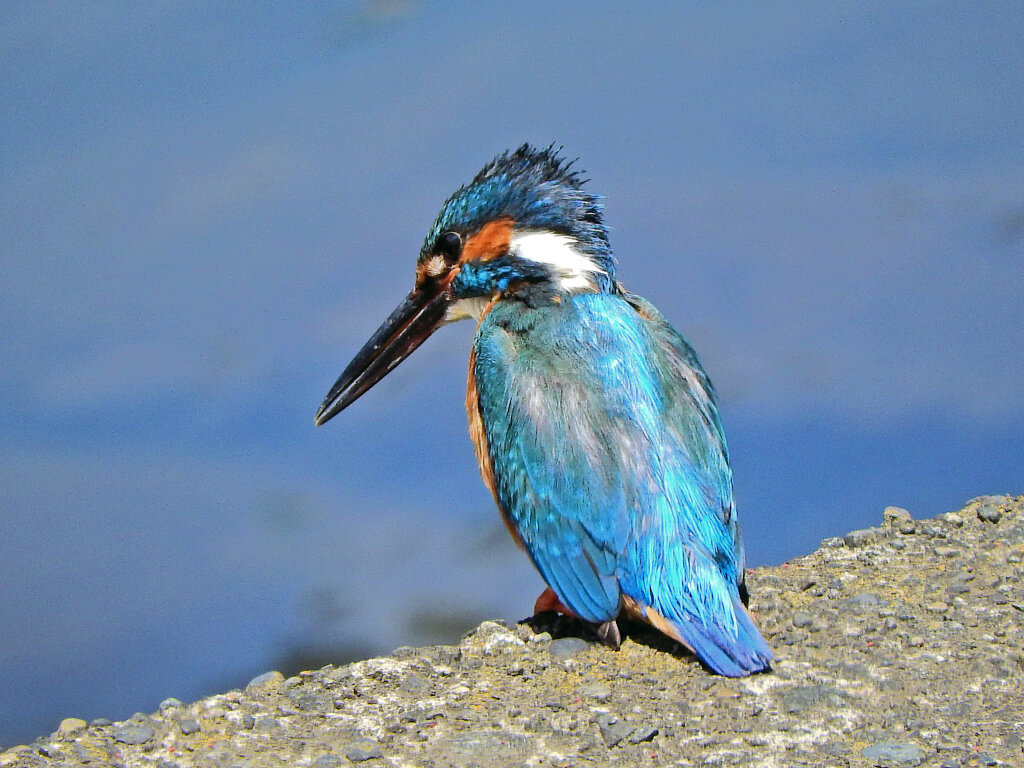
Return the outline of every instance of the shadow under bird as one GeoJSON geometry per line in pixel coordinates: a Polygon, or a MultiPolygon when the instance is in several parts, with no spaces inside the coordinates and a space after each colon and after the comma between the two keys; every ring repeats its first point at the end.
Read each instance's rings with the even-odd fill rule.
{"type": "Polygon", "coordinates": [[[583,190],[584,178],[555,149],[526,145],[497,157],[447,200],[420,249],[414,288],[357,354],[328,393],[315,418],[322,425],[366,392],[443,324],[471,317],[478,322],[470,358],[466,401],[471,435],[482,474],[515,540],[528,554],[549,587],[537,602],[536,610],[557,609],[591,622],[608,645],[619,646],[618,616],[642,619],[693,651],[709,668],[723,675],[740,676],[768,669],[773,655],[746,611],[742,546],[735,512],[729,456],[710,381],[692,348],[650,303],[618,283],[600,198],[583,190]]]}

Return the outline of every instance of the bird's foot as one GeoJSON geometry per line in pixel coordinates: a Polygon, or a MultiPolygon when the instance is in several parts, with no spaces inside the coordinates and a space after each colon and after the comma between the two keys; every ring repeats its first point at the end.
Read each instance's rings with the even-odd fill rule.
{"type": "MultiPolygon", "coordinates": [[[[576,614],[564,605],[549,586],[536,600],[534,608],[535,615],[543,612],[552,611],[574,618],[579,618],[576,614]]],[[[613,619],[609,621],[594,625],[594,630],[602,642],[607,646],[618,651],[621,644],[621,634],[616,621],[613,619]]]]}
{"type": "Polygon", "coordinates": [[[619,650],[621,643],[621,637],[619,628],[615,619],[601,623],[596,628],[596,633],[603,643],[608,647],[614,650],[619,650]]]}

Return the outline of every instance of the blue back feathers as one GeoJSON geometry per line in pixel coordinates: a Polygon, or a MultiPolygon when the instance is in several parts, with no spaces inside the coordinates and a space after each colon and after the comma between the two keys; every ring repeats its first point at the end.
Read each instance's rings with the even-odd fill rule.
{"type": "Polygon", "coordinates": [[[765,668],[772,655],[739,601],[743,559],[733,506],[731,468],[711,386],[690,346],[642,298],[626,295],[591,293],[566,296],[557,303],[531,309],[513,301],[499,301],[482,320],[475,341],[475,382],[500,506],[516,527],[537,568],[565,605],[589,622],[613,620],[624,606],[636,605],[671,624],[675,634],[715,670],[725,675],[742,675],[765,668]]]}

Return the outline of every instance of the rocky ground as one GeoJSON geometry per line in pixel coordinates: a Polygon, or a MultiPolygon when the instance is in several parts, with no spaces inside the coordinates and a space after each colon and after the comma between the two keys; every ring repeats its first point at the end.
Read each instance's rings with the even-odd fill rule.
{"type": "Polygon", "coordinates": [[[814,554],[750,574],[751,606],[777,656],[774,671],[738,681],[712,676],[684,652],[651,633],[635,628],[618,653],[601,646],[573,621],[548,615],[514,627],[486,621],[457,646],[397,649],[391,656],[312,671],[287,679],[271,671],[244,688],[188,704],[168,698],[157,712],[121,722],[65,720],[54,734],[0,754],[0,767],[84,765],[178,767],[344,766],[594,766],[627,765],[718,766],[1024,766],[1024,497],[990,496],[972,500],[963,510],[916,522],[905,510],[889,507],[880,526],[825,541],[814,554]]]}

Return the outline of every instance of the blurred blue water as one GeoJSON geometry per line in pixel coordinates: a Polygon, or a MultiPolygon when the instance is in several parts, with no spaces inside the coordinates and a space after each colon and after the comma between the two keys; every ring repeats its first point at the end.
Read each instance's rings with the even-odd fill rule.
{"type": "Polygon", "coordinates": [[[542,585],[524,557],[512,549],[476,471],[461,409],[470,326],[447,328],[339,420],[314,432],[311,415],[344,363],[409,287],[418,244],[442,200],[498,151],[526,140],[565,143],[604,194],[623,281],[655,302],[694,343],[721,392],[750,564],[776,563],[814,548],[822,537],[877,523],[885,504],[905,505],[918,517],[953,509],[975,494],[1024,491],[1024,101],[1024,16],[1002,4],[780,4],[769,9],[665,4],[625,17],[611,3],[520,4],[509,10],[395,1],[331,6],[210,7],[197,3],[7,5],[0,9],[0,572],[0,746],[52,730],[63,716],[124,717],[172,695],[187,699],[240,683],[306,647],[367,652],[425,640],[485,616],[522,618],[542,585]]]}

